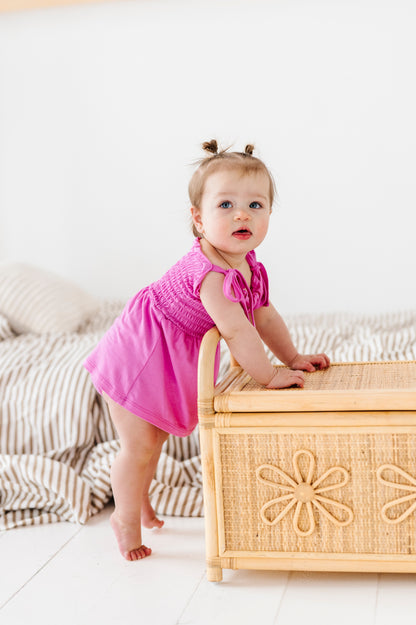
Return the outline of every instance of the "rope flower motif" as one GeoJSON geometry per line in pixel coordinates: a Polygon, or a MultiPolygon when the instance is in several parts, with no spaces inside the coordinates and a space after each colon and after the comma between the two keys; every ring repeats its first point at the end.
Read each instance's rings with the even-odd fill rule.
{"type": "Polygon", "coordinates": [[[416,509],[416,480],[408,473],[396,465],[388,464],[380,466],[377,470],[377,478],[379,482],[395,489],[409,492],[410,494],[395,499],[385,504],[380,511],[383,519],[386,523],[395,524],[402,522],[406,518],[416,509]],[[396,506],[413,501],[402,514],[394,518],[387,517],[387,511],[396,506]],[[393,482],[384,478],[382,474],[385,470],[389,470],[405,479],[409,483],[405,484],[398,482],[393,482]]]}
{"type": "Polygon", "coordinates": [[[313,507],[333,523],[338,526],[345,526],[351,523],[353,519],[353,512],[349,507],[332,499],[322,496],[322,493],[341,488],[349,481],[349,475],[345,468],[336,466],[329,469],[323,475],[312,482],[316,466],[313,454],[306,450],[300,450],[294,453],[292,460],[294,470],[295,480],[279,468],[268,464],[262,465],[256,469],[257,481],[287,493],[269,501],[261,508],[260,513],[261,518],[265,524],[273,526],[280,521],[295,507],[292,523],[295,532],[300,536],[308,536],[314,532],[316,523],[313,507]],[[283,502],[287,502],[286,506],[271,520],[265,513],[275,505],[283,502]],[[326,508],[325,504],[339,509],[346,513],[346,520],[339,520],[326,508]],[[306,508],[308,523],[308,529],[302,529],[299,524],[300,516],[303,508],[306,508]],[[307,457],[308,466],[305,479],[303,476],[299,464],[299,459],[302,455],[307,457]],[[342,480],[334,483],[324,486],[325,479],[338,472],[342,480]],[[275,481],[263,477],[265,471],[273,474],[275,481]]]}

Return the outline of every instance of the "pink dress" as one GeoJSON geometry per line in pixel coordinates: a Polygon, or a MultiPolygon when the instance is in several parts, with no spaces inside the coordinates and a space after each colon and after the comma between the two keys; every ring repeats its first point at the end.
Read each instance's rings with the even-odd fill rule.
{"type": "Polygon", "coordinates": [[[250,321],[254,323],[254,309],[268,305],[268,283],[266,271],[261,263],[257,261],[254,251],[249,252],[246,257],[252,272],[251,287],[248,286],[242,274],[236,269],[226,270],[211,263],[201,250],[199,238],[195,240],[190,252],[178,261],[162,278],[143,289],[128,302],[124,310],[84,363],[98,392],[104,392],[118,404],[161,429],[175,435],[188,436],[197,424],[197,364],[200,344],[205,333],[215,324],[204,308],[200,299],[199,290],[204,277],[212,270],[225,275],[223,289],[225,296],[232,301],[239,302],[250,321]]]}

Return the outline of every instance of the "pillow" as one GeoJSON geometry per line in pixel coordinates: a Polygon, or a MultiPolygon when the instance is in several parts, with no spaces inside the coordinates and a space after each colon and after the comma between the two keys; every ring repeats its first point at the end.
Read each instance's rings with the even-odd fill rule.
{"type": "Polygon", "coordinates": [[[73,332],[90,316],[99,305],[99,301],[74,284],[52,273],[28,264],[6,261],[2,261],[0,265],[0,313],[6,317],[13,331],[19,334],[32,332],[39,334],[49,332],[73,332]]]}

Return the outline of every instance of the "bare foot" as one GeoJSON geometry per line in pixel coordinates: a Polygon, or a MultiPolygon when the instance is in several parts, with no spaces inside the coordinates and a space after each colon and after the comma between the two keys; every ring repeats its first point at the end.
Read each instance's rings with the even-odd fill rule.
{"type": "Polygon", "coordinates": [[[142,502],[141,513],[141,517],[142,525],[147,528],[160,528],[164,525],[164,521],[157,518],[154,510],[150,503],[148,497],[145,497],[142,502]]]}
{"type": "Polygon", "coordinates": [[[141,543],[141,528],[135,524],[132,526],[123,523],[120,519],[115,511],[110,518],[111,525],[116,537],[119,549],[123,557],[129,561],[133,561],[145,558],[151,554],[151,549],[142,544],[141,543]]]}

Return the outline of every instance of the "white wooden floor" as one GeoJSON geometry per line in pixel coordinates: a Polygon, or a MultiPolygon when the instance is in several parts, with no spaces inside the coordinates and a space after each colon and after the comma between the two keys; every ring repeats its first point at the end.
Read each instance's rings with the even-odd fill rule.
{"type": "Polygon", "coordinates": [[[142,562],[128,563],[119,556],[108,521],[112,508],[108,507],[86,525],[58,524],[0,532],[0,625],[23,625],[27,623],[47,625],[129,624],[146,625],[291,625],[298,623],[314,625],[391,625],[400,621],[416,622],[416,575],[287,573],[256,571],[224,571],[224,582],[214,584],[206,581],[205,576],[203,519],[178,518],[166,517],[164,529],[145,532],[144,542],[152,547],[153,555],[142,562]]]}

